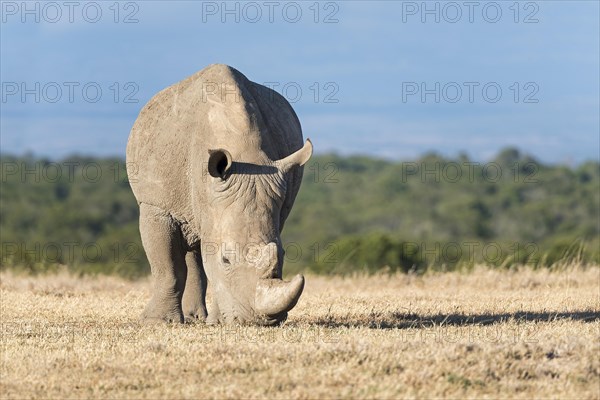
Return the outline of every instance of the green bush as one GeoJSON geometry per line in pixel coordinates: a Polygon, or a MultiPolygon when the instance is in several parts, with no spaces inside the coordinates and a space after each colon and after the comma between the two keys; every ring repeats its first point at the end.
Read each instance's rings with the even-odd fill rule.
{"type": "MultiPolygon", "coordinates": [[[[298,272],[308,268],[317,273],[375,272],[384,267],[394,271],[424,270],[428,268],[449,268],[483,262],[501,267],[517,263],[546,266],[566,260],[600,263],[600,235],[598,222],[600,203],[600,163],[591,160],[575,168],[558,165],[544,165],[515,149],[505,149],[497,155],[493,165],[473,162],[463,155],[454,160],[431,153],[411,162],[393,162],[366,157],[315,156],[305,168],[303,184],[282,236],[284,244],[296,246],[293,259],[287,258],[285,272],[298,272]],[[482,249],[489,243],[502,249],[498,257],[486,257],[484,252],[468,252],[474,242],[482,249]],[[457,165],[463,168],[460,176],[451,173],[457,165]],[[502,170],[499,177],[490,173],[494,168],[502,170]],[[459,248],[459,258],[448,254],[459,248]]],[[[26,156],[1,155],[2,188],[0,195],[0,268],[17,268],[36,273],[54,270],[65,264],[73,272],[88,274],[112,273],[133,278],[150,273],[138,232],[138,207],[128,184],[123,159],[73,157],[56,161],[26,156]],[[57,179],[54,173],[57,165],[62,166],[62,173],[57,179]]]]}

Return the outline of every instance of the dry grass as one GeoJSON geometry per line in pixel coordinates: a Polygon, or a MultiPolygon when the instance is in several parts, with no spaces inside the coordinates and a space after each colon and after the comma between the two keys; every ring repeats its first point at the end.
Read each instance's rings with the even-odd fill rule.
{"type": "Polygon", "coordinates": [[[136,320],[149,296],[149,281],[131,283],[112,278],[83,279],[62,275],[37,278],[0,275],[2,336],[1,342],[0,393],[2,398],[445,398],[600,398],[600,268],[567,268],[560,272],[475,270],[472,274],[448,273],[420,277],[403,275],[345,279],[308,277],[305,293],[283,328],[222,328],[199,325],[141,327],[136,320]]]}

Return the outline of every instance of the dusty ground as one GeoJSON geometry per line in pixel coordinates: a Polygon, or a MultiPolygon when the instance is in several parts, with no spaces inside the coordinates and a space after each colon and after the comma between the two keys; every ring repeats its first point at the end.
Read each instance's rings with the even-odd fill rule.
{"type": "Polygon", "coordinates": [[[143,327],[135,322],[149,296],[149,281],[130,283],[113,278],[79,279],[64,275],[36,278],[1,274],[1,340],[0,393],[2,398],[389,398],[475,397],[480,398],[600,398],[600,267],[586,269],[568,268],[561,272],[534,271],[502,272],[481,269],[470,274],[448,273],[421,277],[404,275],[349,279],[308,277],[305,293],[283,328],[218,328],[199,325],[143,327]]]}

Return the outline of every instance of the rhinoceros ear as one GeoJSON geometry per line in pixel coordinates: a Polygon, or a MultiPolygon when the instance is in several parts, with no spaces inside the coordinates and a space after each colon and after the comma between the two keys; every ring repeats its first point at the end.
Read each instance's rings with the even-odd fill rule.
{"type": "Polygon", "coordinates": [[[231,167],[232,163],[232,159],[231,155],[227,150],[221,149],[217,149],[215,150],[209,150],[208,172],[212,177],[225,179],[231,167]]]}
{"type": "Polygon", "coordinates": [[[297,166],[301,166],[305,164],[310,158],[312,156],[313,148],[311,140],[307,139],[303,147],[292,154],[280,160],[276,161],[276,166],[285,172],[289,171],[292,167],[297,166]]]}

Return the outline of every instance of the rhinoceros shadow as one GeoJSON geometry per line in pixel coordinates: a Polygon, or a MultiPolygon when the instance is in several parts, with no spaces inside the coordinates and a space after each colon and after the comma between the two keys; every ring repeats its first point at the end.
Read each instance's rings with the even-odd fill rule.
{"type": "Polygon", "coordinates": [[[253,164],[244,162],[240,162],[234,161],[231,168],[231,174],[238,175],[271,175],[276,173],[279,171],[278,168],[272,165],[265,165],[253,164]]]}
{"type": "Polygon", "coordinates": [[[331,328],[343,327],[348,328],[393,329],[427,328],[437,326],[483,326],[512,321],[519,323],[526,322],[550,322],[560,320],[580,321],[588,323],[600,320],[600,312],[590,311],[575,311],[571,312],[527,312],[499,313],[465,314],[457,313],[429,315],[420,315],[413,313],[402,313],[398,312],[384,313],[373,313],[364,315],[343,317],[333,316],[328,316],[319,319],[312,324],[322,327],[331,328]]]}

